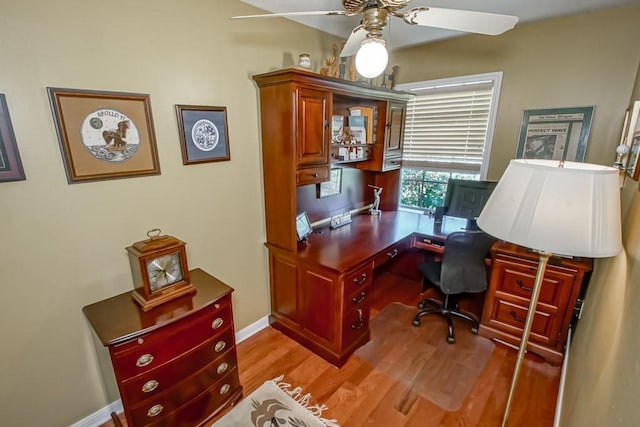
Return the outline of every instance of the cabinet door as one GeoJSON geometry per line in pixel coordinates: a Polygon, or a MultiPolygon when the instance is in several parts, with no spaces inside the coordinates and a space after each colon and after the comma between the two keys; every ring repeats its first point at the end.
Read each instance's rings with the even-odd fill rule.
{"type": "Polygon", "coordinates": [[[341,295],[338,288],[337,279],[333,274],[328,273],[323,270],[309,267],[302,269],[300,283],[303,288],[303,309],[304,315],[303,328],[308,334],[307,336],[319,344],[333,351],[339,350],[338,340],[339,326],[342,320],[340,310],[341,295]]]}
{"type": "Polygon", "coordinates": [[[302,167],[314,165],[327,165],[329,162],[330,133],[329,122],[331,98],[331,93],[327,91],[298,87],[296,90],[297,110],[296,125],[296,135],[297,163],[298,167],[302,167]]]}
{"type": "Polygon", "coordinates": [[[402,103],[396,103],[390,102],[388,106],[385,140],[385,158],[392,157],[401,156],[403,145],[403,134],[406,105],[402,103]]]}

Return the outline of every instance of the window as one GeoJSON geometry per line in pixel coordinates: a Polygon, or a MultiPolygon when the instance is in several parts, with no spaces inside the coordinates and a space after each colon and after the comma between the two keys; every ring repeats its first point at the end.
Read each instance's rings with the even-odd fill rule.
{"type": "Polygon", "coordinates": [[[418,208],[424,210],[443,205],[448,180],[452,178],[484,180],[486,176],[501,84],[502,72],[484,74],[404,84],[396,86],[400,90],[411,92],[417,95],[408,103],[405,126],[403,164],[401,179],[400,206],[418,208]]]}

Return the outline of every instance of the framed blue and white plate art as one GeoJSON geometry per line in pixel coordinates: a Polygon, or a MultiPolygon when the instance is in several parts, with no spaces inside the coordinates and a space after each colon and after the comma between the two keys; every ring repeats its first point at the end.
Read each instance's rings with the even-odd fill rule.
{"type": "Polygon", "coordinates": [[[183,160],[184,165],[230,160],[230,151],[226,107],[187,105],[176,105],[176,109],[183,160]]]}

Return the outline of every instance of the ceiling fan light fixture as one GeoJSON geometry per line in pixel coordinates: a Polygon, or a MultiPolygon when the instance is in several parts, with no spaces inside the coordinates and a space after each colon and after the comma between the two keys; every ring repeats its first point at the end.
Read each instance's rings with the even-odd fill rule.
{"type": "Polygon", "coordinates": [[[363,40],[360,48],[356,54],[355,61],[355,65],[356,69],[361,76],[365,78],[374,78],[383,73],[387,66],[388,62],[388,53],[386,49],[384,40],[382,38],[374,37],[369,37],[363,40]]]}

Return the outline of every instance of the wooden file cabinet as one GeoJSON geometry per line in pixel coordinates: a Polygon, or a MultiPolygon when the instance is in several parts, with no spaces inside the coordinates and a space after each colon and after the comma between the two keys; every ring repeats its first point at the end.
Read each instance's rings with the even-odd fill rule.
{"type": "MultiPolygon", "coordinates": [[[[501,340],[518,347],[520,343],[538,265],[538,256],[524,248],[504,242],[497,242],[492,249],[492,264],[490,282],[487,290],[479,333],[484,336],[501,340]]],[[[566,259],[553,257],[548,263],[542,285],[529,339],[528,351],[535,353],[556,364],[561,363],[563,356],[563,351],[576,300],[592,268],[592,259],[566,259]]]]}
{"type": "Polygon", "coordinates": [[[107,347],[125,414],[129,426],[197,426],[209,421],[240,400],[242,393],[238,375],[231,298],[232,289],[200,269],[190,271],[192,282],[197,290],[195,296],[187,295],[143,313],[132,300],[130,292],[87,306],[83,310],[102,344],[107,347]]]}

